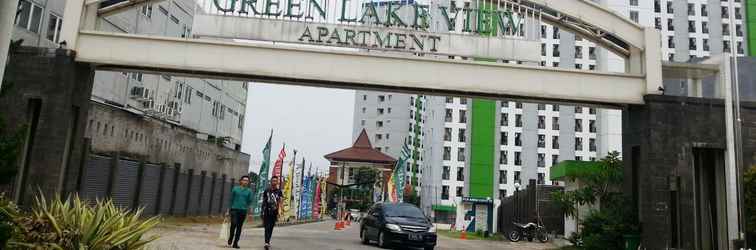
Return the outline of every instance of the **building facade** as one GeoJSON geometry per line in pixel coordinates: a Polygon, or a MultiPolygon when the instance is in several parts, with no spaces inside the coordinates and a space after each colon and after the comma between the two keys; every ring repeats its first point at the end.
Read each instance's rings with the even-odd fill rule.
{"type": "MultiPolygon", "coordinates": [[[[92,139],[90,152],[98,154],[118,155],[154,163],[163,163],[168,166],[180,166],[184,170],[191,169],[227,175],[231,178],[248,173],[249,155],[241,152],[241,143],[248,85],[243,82],[145,74],[134,72],[95,71],[91,94],[91,101],[85,128],[85,137],[92,139]]],[[[111,15],[101,16],[96,23],[97,29],[102,31],[147,34],[172,37],[190,37],[196,2],[189,0],[166,0],[152,2],[111,15]]],[[[59,48],[61,26],[65,0],[20,0],[12,40],[23,39],[22,45],[40,47],[59,48]]],[[[105,1],[102,5],[113,4],[119,1],[105,1]]]]}

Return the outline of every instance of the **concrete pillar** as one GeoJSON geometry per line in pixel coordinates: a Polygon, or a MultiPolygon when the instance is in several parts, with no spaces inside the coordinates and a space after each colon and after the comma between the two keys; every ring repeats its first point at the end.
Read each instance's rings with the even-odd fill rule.
{"type": "Polygon", "coordinates": [[[5,67],[8,57],[9,48],[10,42],[10,38],[12,37],[13,25],[18,4],[18,0],[5,0],[0,3],[0,37],[4,37],[0,41],[0,91],[2,88],[2,82],[4,75],[5,67]]]}

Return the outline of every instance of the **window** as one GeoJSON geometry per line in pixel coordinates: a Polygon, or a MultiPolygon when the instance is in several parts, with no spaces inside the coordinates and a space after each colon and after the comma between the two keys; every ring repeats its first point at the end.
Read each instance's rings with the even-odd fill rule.
{"type": "Polygon", "coordinates": [[[742,19],[742,15],[739,7],[735,7],[734,10],[734,14],[736,19],[738,20],[742,19]]]}
{"type": "Polygon", "coordinates": [[[596,52],[596,48],[594,47],[589,47],[589,59],[592,60],[596,60],[597,58],[596,52]]]}
{"type": "Polygon", "coordinates": [[[452,112],[454,112],[450,109],[446,109],[445,112],[445,122],[452,122],[452,112]]]}
{"type": "Polygon", "coordinates": [[[500,132],[500,145],[508,145],[508,132],[500,132]]]}
{"type": "Polygon", "coordinates": [[[696,44],[697,39],[695,38],[689,38],[689,49],[692,50],[697,50],[697,42],[696,44]]]}
{"type": "Polygon", "coordinates": [[[151,18],[151,16],[153,8],[153,4],[144,4],[146,5],[142,6],[141,13],[145,16],[149,18],[151,18]]]}
{"type": "Polygon", "coordinates": [[[630,6],[638,6],[638,0],[630,0],[630,6]]]}
{"type": "Polygon", "coordinates": [[[441,196],[442,200],[449,200],[449,186],[445,185],[443,186],[442,187],[442,194],[441,196]]]}
{"type": "Polygon", "coordinates": [[[39,33],[43,15],[43,8],[29,1],[25,0],[21,0],[19,3],[19,10],[16,21],[17,26],[28,30],[35,33],[39,33]]]}
{"type": "Polygon", "coordinates": [[[538,142],[537,144],[538,148],[545,148],[545,135],[541,134],[540,134],[538,136],[538,142]]]}
{"type": "Polygon", "coordinates": [[[520,184],[521,184],[520,171],[515,171],[514,174],[514,182],[520,184]]]}
{"type": "Polygon", "coordinates": [[[695,4],[691,3],[688,3],[687,8],[688,17],[689,16],[695,16],[695,12],[696,8],[695,9],[695,4]]]}
{"type": "Polygon", "coordinates": [[[728,7],[724,6],[722,6],[721,9],[721,17],[724,18],[729,18],[729,12],[728,7]]]}
{"type": "Polygon", "coordinates": [[[444,147],[443,156],[443,160],[450,160],[451,156],[451,148],[449,147],[444,147]]]}
{"type": "Polygon", "coordinates": [[[363,101],[366,101],[367,97],[367,95],[363,95],[363,101]]]}
{"type": "Polygon", "coordinates": [[[443,180],[449,180],[450,176],[450,167],[448,166],[443,166],[442,179],[443,180]]]}
{"type": "Polygon", "coordinates": [[[541,25],[541,38],[547,38],[547,29],[546,25],[541,25]]]}
{"type": "Polygon", "coordinates": [[[503,126],[508,126],[508,114],[505,113],[501,115],[500,121],[500,125],[503,126]]]}
{"type": "Polygon", "coordinates": [[[596,124],[596,120],[589,120],[589,132],[594,133],[598,132],[597,131],[596,124]]]}
{"type": "Polygon", "coordinates": [[[559,136],[552,136],[552,149],[559,149],[559,136]]]}
{"type": "Polygon", "coordinates": [[[708,16],[708,14],[707,5],[705,4],[701,4],[700,11],[701,12],[701,16],[705,16],[704,17],[708,16]]]}
{"type": "Polygon", "coordinates": [[[635,22],[638,23],[639,21],[639,13],[636,11],[631,11],[629,12],[630,16],[630,19],[635,22]]]}
{"type": "Polygon", "coordinates": [[[696,31],[696,22],[691,20],[689,21],[688,22],[688,31],[691,33],[695,33],[696,31]]]}
{"type": "Polygon", "coordinates": [[[499,163],[502,164],[508,164],[508,151],[500,151],[500,156],[499,163]]]}
{"type": "Polygon", "coordinates": [[[466,115],[466,111],[464,110],[459,110],[459,123],[466,123],[467,121],[466,115]]]}
{"type": "Polygon", "coordinates": [[[60,38],[60,34],[62,26],[62,18],[59,17],[53,14],[50,14],[49,17],[48,24],[48,28],[46,33],[47,35],[47,39],[54,42],[54,43],[58,43],[60,38]]]}
{"type": "Polygon", "coordinates": [[[515,132],[515,146],[522,146],[521,133],[517,132],[515,132]]]}
{"type": "Polygon", "coordinates": [[[583,150],[583,146],[582,142],[583,142],[582,138],[575,138],[575,150],[577,151],[581,151],[583,150]]]}
{"type": "Polygon", "coordinates": [[[457,156],[458,156],[457,160],[460,161],[465,161],[465,148],[458,148],[458,152],[457,156]]]}
{"type": "Polygon", "coordinates": [[[709,34],[709,31],[708,22],[704,21],[702,23],[702,33],[707,34],[709,34]]]}
{"type": "Polygon", "coordinates": [[[460,104],[465,105],[467,104],[467,98],[460,98],[460,104]]]}
{"type": "Polygon", "coordinates": [[[559,117],[552,117],[552,130],[559,130],[560,126],[559,128],[559,117]]]}
{"type": "Polygon", "coordinates": [[[541,185],[545,184],[545,173],[538,173],[537,176],[537,184],[541,185]]]}
{"type": "Polygon", "coordinates": [[[582,59],[583,58],[582,47],[583,46],[575,46],[575,58],[580,59],[582,59]]]}
{"type": "Polygon", "coordinates": [[[458,141],[461,142],[466,142],[466,130],[464,129],[460,129],[458,135],[458,141]]]}
{"type": "Polygon", "coordinates": [[[383,127],[383,121],[376,121],[376,127],[381,128],[383,127]]]}
{"type": "Polygon", "coordinates": [[[464,181],[464,168],[462,167],[458,167],[457,170],[456,180],[459,181],[464,181]]]}
{"type": "Polygon", "coordinates": [[[672,1],[668,1],[667,3],[666,1],[666,9],[668,14],[674,14],[674,11],[672,1]]]}
{"type": "Polygon", "coordinates": [[[456,196],[458,197],[462,197],[463,195],[463,188],[462,186],[458,186],[457,188],[456,186],[456,196]]]}
{"type": "Polygon", "coordinates": [[[445,128],[444,137],[444,141],[451,141],[452,133],[452,129],[450,128],[445,128]]]}
{"type": "Polygon", "coordinates": [[[521,156],[521,152],[516,151],[515,154],[514,165],[517,166],[521,166],[522,164],[521,156]]]}
{"type": "Polygon", "coordinates": [[[552,166],[554,166],[558,164],[559,160],[559,156],[555,154],[556,155],[552,155],[552,166]]]}
{"type": "Polygon", "coordinates": [[[386,96],[381,95],[380,94],[377,98],[379,102],[384,102],[386,98],[384,97],[386,96]]]}
{"type": "Polygon", "coordinates": [[[538,110],[545,110],[545,104],[538,104],[537,107],[538,110]]]}
{"type": "Polygon", "coordinates": [[[709,40],[707,39],[702,39],[702,43],[703,51],[708,51],[706,52],[710,51],[710,49],[709,40]]]}
{"type": "Polygon", "coordinates": [[[453,98],[451,97],[446,97],[445,100],[446,98],[446,103],[453,103],[453,98]]]}
{"type": "Polygon", "coordinates": [[[596,143],[596,139],[592,138],[590,138],[589,141],[589,151],[592,152],[596,152],[597,147],[596,143]]]}
{"type": "Polygon", "coordinates": [[[365,126],[366,121],[364,119],[362,120],[361,121],[361,126],[365,126]]]}
{"type": "Polygon", "coordinates": [[[575,132],[583,132],[582,123],[582,119],[575,119],[575,132]]]}
{"type": "Polygon", "coordinates": [[[520,102],[516,102],[515,105],[516,108],[518,109],[522,109],[522,103],[520,102]]]}
{"type": "Polygon", "coordinates": [[[538,153],[537,156],[537,166],[542,168],[545,167],[545,154],[543,153],[538,153]]]}
{"type": "Polygon", "coordinates": [[[515,117],[516,119],[515,123],[516,127],[522,127],[522,115],[520,114],[516,114],[515,117]]]}
{"type": "Polygon", "coordinates": [[[377,114],[379,115],[383,115],[384,113],[384,109],[382,108],[377,108],[377,114]]]}
{"type": "Polygon", "coordinates": [[[499,170],[499,184],[507,184],[507,170],[499,170]]]}
{"type": "Polygon", "coordinates": [[[559,44],[553,44],[552,47],[552,53],[553,57],[559,57],[560,55],[559,48],[559,44]]]}
{"type": "Polygon", "coordinates": [[[545,129],[546,126],[545,121],[545,116],[538,116],[538,129],[545,129]]]}

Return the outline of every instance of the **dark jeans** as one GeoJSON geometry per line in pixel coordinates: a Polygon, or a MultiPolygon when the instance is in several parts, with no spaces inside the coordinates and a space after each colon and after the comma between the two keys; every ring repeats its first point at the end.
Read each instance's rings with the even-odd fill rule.
{"type": "Polygon", "coordinates": [[[270,241],[272,235],[273,229],[278,218],[274,217],[265,216],[263,219],[264,228],[265,232],[265,243],[269,245],[270,241]]]}
{"type": "Polygon", "coordinates": [[[247,214],[247,210],[231,209],[229,213],[230,215],[230,219],[231,223],[230,227],[229,240],[228,239],[229,244],[232,243],[235,245],[238,245],[243,225],[247,214]]]}

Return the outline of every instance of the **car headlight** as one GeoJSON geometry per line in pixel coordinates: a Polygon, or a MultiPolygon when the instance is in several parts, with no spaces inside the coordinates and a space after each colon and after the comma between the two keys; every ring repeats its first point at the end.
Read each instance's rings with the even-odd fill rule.
{"type": "Polygon", "coordinates": [[[428,232],[432,233],[436,233],[436,229],[437,230],[435,225],[431,225],[431,226],[428,230],[428,232]]]}
{"type": "Polygon", "coordinates": [[[388,229],[392,231],[396,231],[397,232],[401,231],[401,230],[400,226],[399,226],[395,224],[387,224],[384,226],[388,229]]]}

